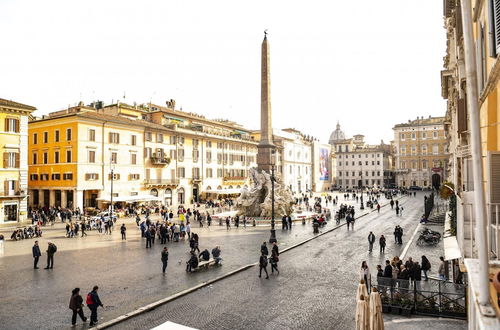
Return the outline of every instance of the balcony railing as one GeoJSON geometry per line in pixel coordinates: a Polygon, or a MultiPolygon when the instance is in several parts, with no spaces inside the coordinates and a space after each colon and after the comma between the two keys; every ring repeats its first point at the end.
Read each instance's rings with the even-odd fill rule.
{"type": "Polygon", "coordinates": [[[225,181],[245,181],[246,179],[246,177],[240,176],[226,176],[222,179],[225,181]]]}
{"type": "Polygon", "coordinates": [[[168,165],[170,162],[170,158],[169,158],[165,156],[160,156],[152,155],[150,159],[152,164],[157,165],[168,165]]]}
{"type": "Polygon", "coordinates": [[[147,179],[143,182],[147,185],[178,185],[179,183],[179,179],[147,179]]]}

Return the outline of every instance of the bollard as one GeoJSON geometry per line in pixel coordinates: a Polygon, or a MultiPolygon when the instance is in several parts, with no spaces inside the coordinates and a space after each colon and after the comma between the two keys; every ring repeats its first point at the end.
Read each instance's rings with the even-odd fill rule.
{"type": "Polygon", "coordinates": [[[256,225],[256,221],[257,220],[253,219],[253,223],[252,224],[254,228],[256,225]]]}
{"type": "Polygon", "coordinates": [[[306,219],[304,218],[306,217],[302,218],[302,225],[305,225],[306,223],[306,219]]]}

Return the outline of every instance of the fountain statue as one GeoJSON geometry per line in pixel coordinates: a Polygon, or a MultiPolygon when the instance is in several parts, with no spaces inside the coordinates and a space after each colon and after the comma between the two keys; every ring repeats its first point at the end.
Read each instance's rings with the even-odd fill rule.
{"type": "MultiPolygon", "coordinates": [[[[236,208],[239,215],[255,217],[268,217],[272,216],[272,188],[271,175],[264,171],[260,171],[255,168],[250,168],[249,173],[252,184],[250,188],[243,188],[240,196],[236,201],[236,208]]],[[[295,202],[289,189],[283,185],[280,174],[275,174],[274,191],[274,198],[275,216],[280,217],[284,215],[290,215],[293,210],[293,205],[295,202]]]]}

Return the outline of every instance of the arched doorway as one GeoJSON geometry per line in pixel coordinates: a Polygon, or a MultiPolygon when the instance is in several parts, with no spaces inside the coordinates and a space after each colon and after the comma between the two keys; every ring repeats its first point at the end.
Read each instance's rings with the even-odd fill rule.
{"type": "Polygon", "coordinates": [[[164,199],[165,201],[165,205],[167,206],[171,206],[172,204],[172,189],[168,188],[165,191],[164,199]]]}
{"type": "Polygon", "coordinates": [[[184,187],[183,189],[182,187],[177,190],[178,194],[178,203],[180,204],[184,204],[185,202],[185,192],[184,187]]]}
{"type": "Polygon", "coordinates": [[[198,184],[194,184],[193,187],[192,192],[193,200],[195,203],[199,202],[199,188],[198,184]]]}
{"type": "Polygon", "coordinates": [[[158,197],[158,190],[156,189],[151,189],[150,194],[151,195],[157,197],[158,197]]]}
{"type": "Polygon", "coordinates": [[[436,173],[432,175],[432,185],[436,190],[440,188],[441,180],[441,176],[438,174],[436,173]]]}

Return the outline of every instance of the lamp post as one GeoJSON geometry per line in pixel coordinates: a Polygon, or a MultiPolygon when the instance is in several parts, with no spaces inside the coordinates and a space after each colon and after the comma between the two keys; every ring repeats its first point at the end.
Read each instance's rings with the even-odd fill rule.
{"type": "Polygon", "coordinates": [[[274,191],[275,177],[274,173],[275,171],[275,167],[274,163],[271,167],[271,202],[272,200],[271,210],[272,214],[271,215],[271,231],[270,236],[269,243],[272,243],[277,242],[276,236],[275,225],[275,209],[274,204],[275,200],[274,191]]]}
{"type": "Polygon", "coordinates": [[[110,188],[111,186],[110,204],[110,212],[109,216],[112,221],[113,218],[113,209],[114,211],[113,204],[113,187],[114,175],[114,171],[113,160],[111,160],[111,183],[110,188]]]}

